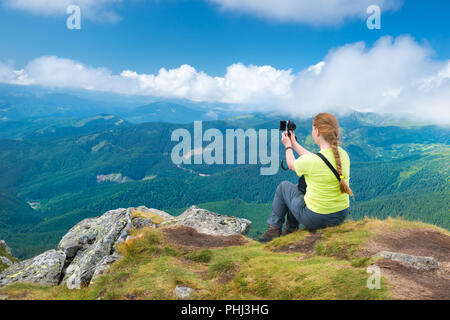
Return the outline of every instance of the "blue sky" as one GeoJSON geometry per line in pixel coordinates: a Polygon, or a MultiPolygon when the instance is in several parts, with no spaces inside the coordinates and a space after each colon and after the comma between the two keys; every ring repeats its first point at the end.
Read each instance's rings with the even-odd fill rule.
{"type": "Polygon", "coordinates": [[[9,0],[0,0],[0,82],[24,85],[52,86],[120,93],[182,98],[198,101],[218,102],[244,106],[250,111],[273,111],[282,109],[295,115],[306,115],[325,110],[339,112],[349,109],[426,116],[431,121],[450,123],[450,2],[445,0],[418,1],[414,0],[314,0],[9,0]],[[65,8],[72,3],[79,4],[82,10],[82,30],[67,30],[65,8]],[[371,4],[379,4],[382,10],[381,30],[369,30],[366,26],[366,8],[371,4]]]}
{"type": "Polygon", "coordinates": [[[320,60],[332,48],[362,40],[370,44],[383,35],[411,34],[417,41],[427,41],[439,58],[448,58],[450,54],[450,2],[444,0],[418,1],[406,0],[398,11],[382,13],[382,30],[370,30],[365,27],[365,21],[357,18],[336,26],[314,26],[294,22],[274,21],[236,12],[223,12],[217,5],[201,0],[181,1],[170,0],[166,1],[140,1],[136,3],[125,2],[116,10],[122,19],[115,23],[100,23],[82,19],[82,30],[68,30],[64,25],[68,15],[48,16],[3,8],[0,12],[0,60],[12,59],[19,65],[23,65],[33,58],[44,55],[55,55],[81,61],[90,65],[105,66],[116,72],[127,69],[148,73],[156,72],[161,67],[172,68],[187,63],[212,75],[223,75],[226,67],[235,62],[259,65],[267,64],[279,69],[293,69],[298,71],[320,60]]]}

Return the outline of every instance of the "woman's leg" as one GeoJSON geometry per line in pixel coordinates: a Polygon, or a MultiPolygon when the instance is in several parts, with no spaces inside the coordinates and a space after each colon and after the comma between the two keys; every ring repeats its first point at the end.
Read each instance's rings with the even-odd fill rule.
{"type": "Polygon", "coordinates": [[[286,222],[285,224],[287,229],[297,229],[299,225],[299,221],[295,217],[289,209],[286,218],[286,222]]]}
{"type": "Polygon", "coordinates": [[[289,214],[288,219],[288,223],[298,225],[298,221],[294,218],[295,212],[297,212],[304,203],[303,199],[304,195],[298,190],[297,186],[284,180],[277,188],[272,205],[272,212],[267,221],[269,225],[269,229],[257,240],[264,243],[268,242],[281,235],[281,229],[287,215],[289,214]]]}
{"type": "Polygon", "coordinates": [[[272,203],[272,212],[267,221],[269,225],[270,225],[276,228],[281,229],[286,217],[290,211],[290,216],[288,217],[288,221],[289,225],[295,224],[292,227],[298,226],[298,222],[295,216],[299,214],[301,208],[304,204],[304,195],[298,190],[297,185],[287,181],[282,181],[278,187],[275,193],[274,199],[272,203]]]}

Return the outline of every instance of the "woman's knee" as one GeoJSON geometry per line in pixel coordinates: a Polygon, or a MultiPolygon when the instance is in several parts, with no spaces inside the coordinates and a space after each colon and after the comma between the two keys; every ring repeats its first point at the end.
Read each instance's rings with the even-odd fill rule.
{"type": "Polygon", "coordinates": [[[289,185],[294,185],[291,182],[287,181],[283,181],[278,185],[277,190],[277,191],[281,191],[286,189],[287,188],[291,186],[289,185]]]}

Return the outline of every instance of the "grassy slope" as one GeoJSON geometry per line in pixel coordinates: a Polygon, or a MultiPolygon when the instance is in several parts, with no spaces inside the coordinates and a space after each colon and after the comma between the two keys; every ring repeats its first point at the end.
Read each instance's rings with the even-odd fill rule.
{"type": "Polygon", "coordinates": [[[176,285],[186,285],[195,289],[193,299],[389,299],[396,298],[391,294],[389,285],[383,277],[380,290],[369,290],[366,286],[368,275],[365,270],[373,258],[355,258],[355,252],[367,241],[380,232],[416,228],[432,229],[450,235],[448,231],[419,222],[408,222],[403,220],[390,218],[386,220],[365,219],[358,221],[349,221],[340,226],[322,230],[324,236],[315,246],[313,254],[274,252],[275,249],[303,239],[310,234],[306,231],[300,231],[277,239],[265,245],[252,241],[242,246],[224,248],[189,250],[167,243],[161,231],[152,229],[144,229],[133,233],[143,233],[141,237],[121,246],[117,249],[125,257],[112,266],[109,272],[88,288],[72,291],[63,286],[50,287],[27,284],[15,284],[0,290],[0,294],[7,294],[10,298],[35,299],[175,299],[173,292],[176,285]]]}

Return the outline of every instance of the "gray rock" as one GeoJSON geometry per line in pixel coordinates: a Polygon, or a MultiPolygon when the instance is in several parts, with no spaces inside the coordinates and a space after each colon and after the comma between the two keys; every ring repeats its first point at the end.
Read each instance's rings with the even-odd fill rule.
{"type": "Polygon", "coordinates": [[[11,254],[11,250],[8,246],[4,240],[0,240],[0,251],[3,251],[9,254],[11,254]]]}
{"type": "Polygon", "coordinates": [[[191,296],[195,291],[194,289],[187,287],[180,286],[176,286],[175,290],[174,288],[174,293],[177,299],[187,299],[191,297],[191,296]]]}
{"type": "Polygon", "coordinates": [[[139,229],[146,227],[150,227],[155,228],[156,226],[157,225],[153,224],[151,219],[147,219],[139,217],[134,217],[136,218],[132,218],[132,224],[134,228],[139,229]]]}
{"type": "Polygon", "coordinates": [[[403,265],[409,268],[412,268],[421,271],[427,271],[434,270],[439,268],[437,261],[432,257],[415,256],[406,254],[386,251],[380,251],[376,256],[400,262],[403,265]]]}
{"type": "Polygon", "coordinates": [[[28,282],[46,285],[54,285],[58,284],[66,256],[63,251],[50,250],[38,256],[12,265],[12,266],[0,273],[0,287],[17,282],[28,282]]]}
{"type": "Polygon", "coordinates": [[[8,266],[12,266],[14,264],[11,260],[6,257],[2,256],[0,256],[0,262],[8,266]]]}
{"type": "Polygon", "coordinates": [[[82,221],[76,225],[63,237],[57,248],[64,251],[68,259],[73,258],[77,253],[80,250],[86,249],[88,247],[94,242],[99,232],[99,228],[100,226],[97,221],[98,218],[90,218],[82,221]]]}
{"type": "MultiPolygon", "coordinates": [[[[111,265],[121,257],[115,251],[117,243],[125,241],[129,236],[127,229],[134,227],[138,228],[145,227],[159,227],[174,223],[180,223],[194,228],[200,232],[212,235],[221,235],[244,234],[249,230],[251,224],[249,220],[219,214],[193,206],[176,218],[165,212],[140,206],[136,208],[118,209],[109,211],[99,217],[86,219],[74,226],[61,240],[58,246],[58,251],[50,250],[34,258],[18,263],[14,263],[5,257],[1,261],[11,266],[0,274],[0,287],[11,283],[25,281],[49,285],[57,285],[62,277],[62,283],[70,289],[78,289],[92,283],[108,270],[111,265]],[[150,214],[150,218],[146,216],[132,218],[132,214],[135,209],[150,214]]],[[[195,290],[187,287],[177,287],[175,291],[178,298],[184,299],[190,296],[195,290]]],[[[0,248],[10,254],[10,250],[4,241],[0,241],[0,248]]]]}
{"type": "Polygon", "coordinates": [[[94,273],[90,282],[90,284],[93,284],[101,275],[105,274],[112,264],[121,258],[122,257],[118,254],[116,253],[112,254],[112,255],[104,257],[96,266],[94,273]]]}
{"type": "Polygon", "coordinates": [[[156,209],[152,208],[148,208],[144,206],[140,206],[136,208],[133,209],[146,212],[149,212],[157,215],[164,219],[165,221],[170,220],[172,220],[174,217],[171,215],[163,211],[156,209]]]}
{"type": "Polygon", "coordinates": [[[148,213],[152,215],[156,215],[159,219],[158,220],[162,219],[162,222],[154,221],[150,218],[136,217],[132,218],[132,224],[134,228],[138,229],[146,227],[150,227],[155,228],[163,225],[167,223],[174,222],[174,217],[167,213],[163,211],[156,209],[152,208],[148,208],[144,206],[140,206],[135,208],[129,208],[130,212],[130,216],[134,216],[131,214],[135,211],[139,211],[144,213],[148,213]]]}
{"type": "Polygon", "coordinates": [[[126,225],[121,232],[115,244],[124,242],[129,235],[129,234],[128,230],[132,228],[131,211],[129,207],[127,210],[126,217],[127,215],[127,223],[126,225]]]}
{"type": "Polygon", "coordinates": [[[107,212],[101,216],[96,218],[86,219],[75,226],[63,237],[58,247],[66,253],[69,259],[73,258],[72,261],[68,261],[68,266],[65,272],[63,282],[70,289],[78,289],[84,286],[88,286],[97,268],[102,263],[102,259],[108,256],[113,252],[116,243],[121,237],[125,228],[131,225],[131,220],[127,209],[115,209],[107,212]]]}
{"type": "Polygon", "coordinates": [[[195,229],[199,232],[211,235],[221,235],[246,234],[251,226],[251,221],[242,218],[238,218],[231,216],[223,215],[193,206],[192,206],[175,219],[178,223],[189,226],[195,229]]]}

